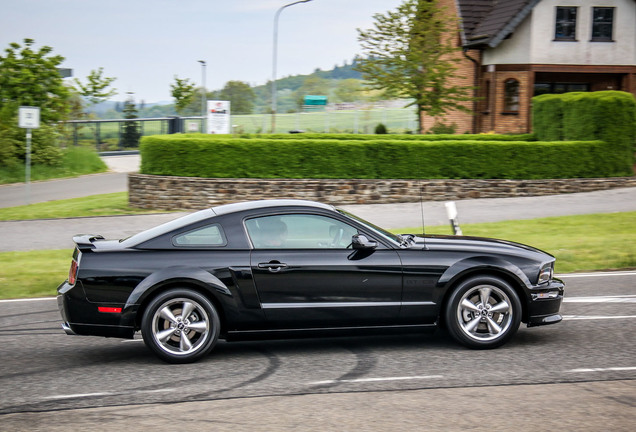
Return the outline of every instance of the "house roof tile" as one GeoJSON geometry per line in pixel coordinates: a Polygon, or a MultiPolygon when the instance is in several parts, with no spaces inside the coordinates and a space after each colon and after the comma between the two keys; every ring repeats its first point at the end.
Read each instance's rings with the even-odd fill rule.
{"type": "Polygon", "coordinates": [[[540,0],[457,0],[460,17],[462,22],[463,42],[465,47],[486,46],[495,47],[518,26],[540,0]]]}

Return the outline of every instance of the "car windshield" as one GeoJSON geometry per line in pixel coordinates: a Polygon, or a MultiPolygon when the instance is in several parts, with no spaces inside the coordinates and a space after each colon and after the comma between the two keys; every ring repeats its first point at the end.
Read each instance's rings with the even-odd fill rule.
{"type": "Polygon", "coordinates": [[[368,229],[374,233],[391,242],[400,245],[403,243],[403,239],[399,236],[391,233],[359,217],[341,209],[337,209],[338,212],[347,217],[354,220],[363,225],[368,229]]]}
{"type": "Polygon", "coordinates": [[[192,213],[176,219],[139,233],[119,241],[127,247],[135,246],[154,238],[184,226],[215,216],[215,213],[210,209],[207,209],[192,213]]]}

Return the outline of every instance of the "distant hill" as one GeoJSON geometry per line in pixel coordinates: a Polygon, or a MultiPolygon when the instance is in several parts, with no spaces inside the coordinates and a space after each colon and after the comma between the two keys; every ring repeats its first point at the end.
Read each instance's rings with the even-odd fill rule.
{"type": "MultiPolygon", "coordinates": [[[[318,68],[311,74],[287,76],[276,80],[278,93],[278,112],[286,112],[297,107],[295,92],[300,89],[308,78],[318,78],[329,81],[329,88],[336,88],[339,81],[347,79],[353,79],[362,80],[362,74],[354,69],[358,62],[357,56],[349,64],[346,60],[342,66],[335,65],[333,69],[324,71],[318,68]]],[[[140,117],[160,117],[176,115],[173,101],[164,101],[149,103],[136,101],[140,117]]],[[[106,119],[122,118],[123,101],[107,101],[90,107],[89,112],[99,118],[106,119]]],[[[255,112],[264,112],[269,109],[271,98],[271,82],[266,84],[252,87],[256,95],[255,112]]]]}

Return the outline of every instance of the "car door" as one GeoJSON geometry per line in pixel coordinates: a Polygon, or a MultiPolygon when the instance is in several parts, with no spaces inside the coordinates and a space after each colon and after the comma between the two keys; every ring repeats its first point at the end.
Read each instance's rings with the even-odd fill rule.
{"type": "Polygon", "coordinates": [[[365,251],[353,250],[350,246],[352,236],[358,233],[358,229],[350,224],[324,215],[301,213],[292,213],[280,215],[255,217],[244,222],[253,247],[250,260],[253,277],[263,310],[272,327],[281,328],[321,328],[330,327],[387,325],[395,322],[399,314],[402,291],[402,274],[400,258],[396,251],[381,244],[374,250],[365,251]]]}

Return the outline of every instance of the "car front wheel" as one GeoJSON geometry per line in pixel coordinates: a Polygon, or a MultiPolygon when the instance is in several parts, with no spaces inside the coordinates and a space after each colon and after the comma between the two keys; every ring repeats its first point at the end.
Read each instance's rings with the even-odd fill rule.
{"type": "Polygon", "coordinates": [[[153,299],[148,305],[143,314],[141,326],[142,335],[145,343],[159,358],[171,363],[187,363],[196,361],[211,351],[217,342],[220,330],[220,323],[219,316],[213,304],[204,296],[194,291],[187,289],[172,289],[161,294],[153,299]]]}
{"type": "Polygon", "coordinates": [[[468,279],[460,283],[452,293],[446,305],[445,312],[446,325],[453,338],[460,343],[470,348],[483,349],[495,348],[504,344],[516,333],[521,321],[521,303],[513,288],[506,282],[496,277],[480,276],[468,279]]]}

